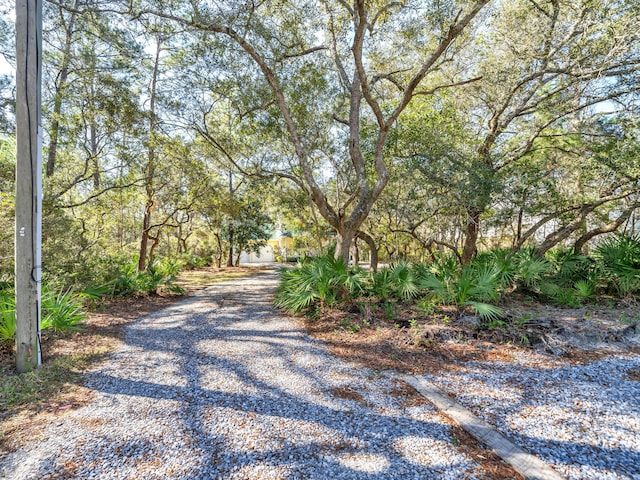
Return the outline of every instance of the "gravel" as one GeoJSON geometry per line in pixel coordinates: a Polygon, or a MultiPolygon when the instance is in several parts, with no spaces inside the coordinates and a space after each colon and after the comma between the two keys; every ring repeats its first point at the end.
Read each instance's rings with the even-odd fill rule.
{"type": "Polygon", "coordinates": [[[510,437],[514,442],[537,456],[570,479],[588,479],[607,480],[640,479],[640,354],[616,354],[583,364],[573,364],[564,360],[528,351],[515,354],[511,362],[472,362],[458,365],[452,372],[424,376],[442,390],[452,395],[460,403],[510,437]]]}
{"type": "Polygon", "coordinates": [[[353,367],[331,355],[322,343],[310,339],[295,322],[272,311],[269,298],[277,283],[277,275],[270,273],[213,286],[190,298],[126,326],[125,345],[88,375],[86,386],[96,392],[94,400],[84,407],[59,413],[58,422],[46,426],[41,438],[0,460],[0,477],[15,479],[75,478],[80,479],[390,479],[465,479],[484,478],[481,466],[456,448],[450,428],[432,406],[406,403],[393,379],[369,370],[353,367]]]}

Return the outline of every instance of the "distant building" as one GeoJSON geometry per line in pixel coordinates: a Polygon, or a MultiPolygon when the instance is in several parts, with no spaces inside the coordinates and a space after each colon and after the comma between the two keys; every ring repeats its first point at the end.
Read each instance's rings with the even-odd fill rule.
{"type": "Polygon", "coordinates": [[[261,248],[259,253],[242,251],[240,258],[240,263],[267,263],[286,260],[286,257],[294,255],[294,240],[290,231],[283,231],[280,227],[276,227],[275,231],[267,242],[267,245],[261,248]]]}

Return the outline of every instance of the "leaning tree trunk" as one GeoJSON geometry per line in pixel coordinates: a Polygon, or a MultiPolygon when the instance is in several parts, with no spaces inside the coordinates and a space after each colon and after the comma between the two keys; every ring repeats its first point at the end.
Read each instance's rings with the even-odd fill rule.
{"type": "Polygon", "coordinates": [[[622,224],[628,220],[638,207],[640,207],[640,203],[635,203],[625,210],[615,219],[609,223],[600,227],[591,230],[586,232],[577,239],[574,245],[573,249],[576,254],[581,254],[585,246],[589,241],[597,236],[617,231],[622,224]]]}
{"type": "Polygon", "coordinates": [[[366,242],[370,250],[370,268],[373,273],[377,272],[378,262],[378,248],[373,238],[365,232],[359,231],[356,237],[366,242]]]}

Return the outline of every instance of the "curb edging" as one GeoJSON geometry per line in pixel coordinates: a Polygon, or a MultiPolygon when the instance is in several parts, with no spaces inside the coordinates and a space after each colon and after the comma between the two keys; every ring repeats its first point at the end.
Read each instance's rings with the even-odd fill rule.
{"type": "Polygon", "coordinates": [[[492,426],[479,418],[443,393],[433,384],[422,378],[409,375],[395,374],[394,377],[409,384],[438,408],[443,413],[452,419],[474,437],[488,446],[500,457],[528,480],[566,480],[565,478],[538,458],[513,443],[500,433],[492,426]]]}

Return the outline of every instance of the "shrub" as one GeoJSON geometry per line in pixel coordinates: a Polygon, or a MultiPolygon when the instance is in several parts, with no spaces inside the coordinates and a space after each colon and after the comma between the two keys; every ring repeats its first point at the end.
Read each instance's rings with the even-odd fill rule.
{"type": "Polygon", "coordinates": [[[540,284],[547,274],[553,270],[553,264],[543,257],[536,256],[533,249],[524,249],[517,252],[515,260],[516,264],[516,272],[515,279],[516,283],[528,290],[539,293],[540,289],[540,284]]]}
{"type": "Polygon", "coordinates": [[[330,306],[339,301],[347,299],[362,293],[366,275],[360,268],[349,268],[343,258],[334,259],[332,255],[328,254],[319,257],[305,260],[292,269],[280,269],[281,280],[275,300],[275,306],[294,312],[300,312],[318,303],[322,306],[330,306]]]}
{"type": "Polygon", "coordinates": [[[16,331],[15,306],[15,301],[13,289],[4,289],[0,291],[0,341],[9,342],[14,339],[16,331]]]}
{"type": "Polygon", "coordinates": [[[500,294],[500,269],[488,261],[482,260],[479,265],[473,264],[459,267],[455,270],[451,268],[439,268],[434,271],[422,270],[421,286],[427,289],[429,297],[447,305],[454,305],[461,308],[469,307],[484,320],[493,320],[501,318],[504,314],[502,310],[490,302],[496,302],[500,294]]]}
{"type": "Polygon", "coordinates": [[[419,278],[409,264],[405,262],[400,262],[390,266],[390,280],[394,295],[400,299],[411,299],[416,297],[420,292],[419,278]]]}
{"type": "Polygon", "coordinates": [[[134,260],[126,264],[122,265],[115,279],[109,282],[113,284],[113,294],[119,296],[142,296],[154,293],[159,293],[163,288],[177,294],[183,294],[184,290],[179,285],[175,284],[176,275],[180,269],[180,262],[165,261],[155,262],[149,265],[147,270],[140,272],[137,271],[137,261],[134,260]]]}
{"type": "Polygon", "coordinates": [[[608,288],[613,292],[624,295],[640,291],[640,235],[615,235],[605,240],[602,244],[598,246],[594,253],[594,258],[600,265],[602,269],[603,280],[607,283],[608,288]]]}
{"type": "MultiPolygon", "coordinates": [[[[41,313],[41,331],[50,329],[56,332],[67,330],[74,330],[78,328],[78,323],[84,319],[86,315],[79,296],[69,291],[57,291],[51,290],[45,285],[42,290],[41,313]]],[[[15,296],[13,288],[0,291],[0,340],[6,342],[12,342],[15,337],[16,330],[15,307],[15,296]]]]}
{"type": "Polygon", "coordinates": [[[86,318],[86,314],[79,299],[69,291],[63,291],[57,292],[48,290],[43,288],[41,308],[42,308],[41,330],[51,329],[55,332],[59,332],[65,330],[72,330],[77,329],[77,323],[86,318]]]}

